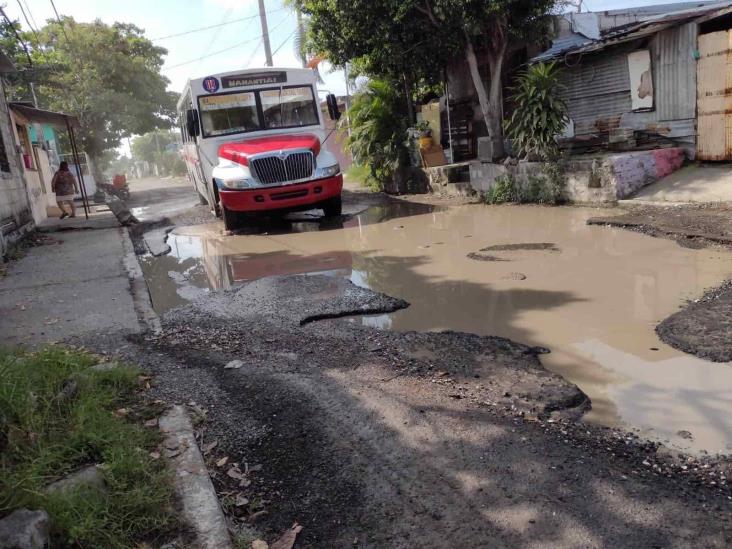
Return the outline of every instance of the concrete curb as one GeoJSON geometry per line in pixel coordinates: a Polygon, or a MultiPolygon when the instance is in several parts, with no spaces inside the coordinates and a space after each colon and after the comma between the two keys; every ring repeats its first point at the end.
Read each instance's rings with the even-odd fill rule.
{"type": "Polygon", "coordinates": [[[214,489],[196,442],[191,422],[183,406],[175,405],[159,419],[159,426],[165,437],[164,444],[170,465],[175,476],[174,482],[176,491],[182,505],[184,519],[195,531],[198,546],[204,549],[232,549],[231,541],[224,516],[214,489]]]}
{"type": "Polygon", "coordinates": [[[128,275],[133,302],[135,310],[142,325],[154,333],[160,333],[162,329],[160,320],[157,314],[154,310],[148,288],[140,265],[134,250],[134,246],[128,228],[121,228],[124,233],[122,241],[124,252],[123,264],[128,275]]]}

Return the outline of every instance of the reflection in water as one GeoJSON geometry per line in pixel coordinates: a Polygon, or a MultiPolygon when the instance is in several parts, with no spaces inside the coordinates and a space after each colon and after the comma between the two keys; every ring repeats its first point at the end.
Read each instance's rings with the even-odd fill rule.
{"type": "Polygon", "coordinates": [[[161,259],[181,263],[178,272],[188,272],[184,281],[162,283],[176,291],[151,290],[159,311],[179,303],[184,285],[227,289],[234,283],[273,275],[324,271],[349,278],[356,284],[408,300],[412,306],[394,314],[363,318],[357,321],[383,329],[403,330],[432,330],[449,329],[504,336],[526,344],[552,348],[552,354],[542,356],[542,363],[580,386],[594,401],[588,420],[612,425],[623,424],[642,430],[645,434],[691,450],[725,451],[732,438],[732,369],[729,364],[712,364],[678,352],[660,342],[654,331],[655,324],[679,308],[683,301],[720,282],[732,272],[726,251],[684,249],[671,242],[621,230],[586,226],[586,219],[599,211],[585,208],[498,207],[470,206],[439,209],[406,203],[392,207],[373,208],[344,222],[342,229],[321,227],[319,223],[291,219],[285,226],[257,228],[250,233],[232,237],[221,236],[218,224],[185,228],[170,236],[173,256],[161,259]],[[487,247],[500,261],[473,261],[467,256],[487,247]],[[689,442],[676,434],[680,430],[691,431],[695,438],[689,442]],[[191,257],[198,257],[198,272],[190,266],[191,257]]]}

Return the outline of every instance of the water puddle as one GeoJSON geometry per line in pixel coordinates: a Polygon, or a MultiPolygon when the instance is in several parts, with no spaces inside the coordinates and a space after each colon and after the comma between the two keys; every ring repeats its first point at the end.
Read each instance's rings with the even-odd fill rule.
{"type": "Polygon", "coordinates": [[[441,208],[406,203],[398,206],[372,208],[338,226],[327,226],[300,218],[255,234],[225,237],[218,223],[178,229],[170,235],[171,255],[146,261],[144,267],[156,308],[162,312],[202,292],[277,274],[324,272],[351,278],[354,283],[410,301],[412,307],[396,313],[352,320],[380,328],[396,330],[456,330],[509,337],[525,344],[550,348],[553,353],[540,357],[545,365],[580,386],[592,398],[593,408],[586,420],[609,425],[633,428],[647,436],[690,451],[728,452],[732,449],[732,364],[713,364],[679,352],[663,344],[653,332],[656,324],[681,306],[685,299],[693,298],[732,275],[732,263],[727,251],[683,249],[672,242],[618,229],[586,226],[586,218],[608,213],[588,208],[500,207],[470,206],[441,208]]]}

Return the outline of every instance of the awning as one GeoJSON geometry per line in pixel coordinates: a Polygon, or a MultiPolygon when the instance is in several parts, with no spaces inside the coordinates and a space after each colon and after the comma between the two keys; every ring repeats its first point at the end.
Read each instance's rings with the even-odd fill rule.
{"type": "Polygon", "coordinates": [[[32,123],[48,124],[59,127],[66,128],[67,123],[74,127],[79,127],[80,125],[76,116],[64,113],[39,109],[23,103],[10,102],[9,105],[10,109],[16,112],[32,123]]]}

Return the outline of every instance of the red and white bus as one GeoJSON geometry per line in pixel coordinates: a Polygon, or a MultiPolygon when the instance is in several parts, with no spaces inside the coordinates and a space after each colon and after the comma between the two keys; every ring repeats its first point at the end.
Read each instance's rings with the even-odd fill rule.
{"type": "MultiPolygon", "coordinates": [[[[282,213],[295,210],[322,208],[326,217],[340,216],[343,179],[337,159],[325,146],[326,130],[318,98],[315,73],[309,69],[266,68],[225,73],[189,80],[178,102],[178,111],[183,141],[182,153],[186,162],[189,175],[202,201],[210,205],[217,216],[222,216],[228,231],[239,226],[245,214],[255,212],[282,213]]],[[[329,113],[333,119],[339,116],[334,96],[328,96],[329,113]]]]}

